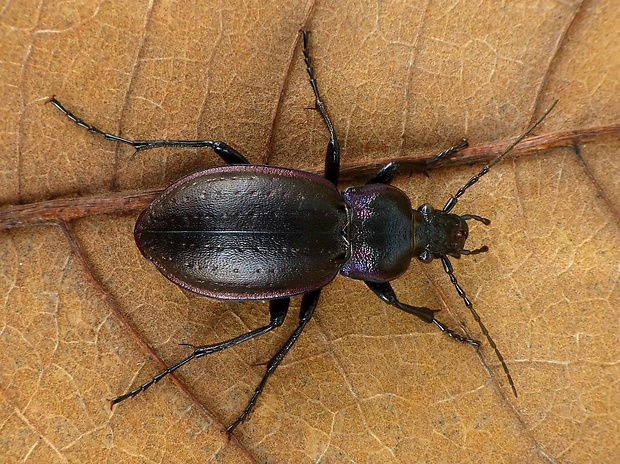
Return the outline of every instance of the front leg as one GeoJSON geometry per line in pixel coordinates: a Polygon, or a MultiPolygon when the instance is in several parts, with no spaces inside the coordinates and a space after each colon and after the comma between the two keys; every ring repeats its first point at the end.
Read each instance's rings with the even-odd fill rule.
{"type": "Polygon", "coordinates": [[[388,184],[391,182],[399,168],[404,166],[410,169],[421,172],[426,172],[428,167],[436,163],[442,159],[452,154],[462,148],[466,147],[468,143],[466,139],[462,139],[459,143],[435,155],[430,160],[412,161],[393,161],[384,166],[366,182],[366,184],[383,183],[388,184]]]}
{"type": "Polygon", "coordinates": [[[406,304],[399,301],[392,287],[388,282],[380,283],[365,281],[368,287],[385,302],[390,305],[416,316],[428,323],[433,323],[443,332],[452,338],[458,341],[476,346],[480,346],[477,340],[467,338],[455,332],[439,321],[435,319],[435,314],[438,310],[433,310],[426,307],[418,307],[406,304]]]}

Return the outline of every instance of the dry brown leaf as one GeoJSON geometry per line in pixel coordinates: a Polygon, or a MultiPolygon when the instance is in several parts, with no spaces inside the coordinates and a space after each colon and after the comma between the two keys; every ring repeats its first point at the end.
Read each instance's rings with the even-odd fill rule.
{"type": "MultiPolygon", "coordinates": [[[[316,317],[269,383],[250,421],[238,428],[230,442],[221,430],[238,415],[261,376],[264,363],[295,326],[296,311],[276,334],[192,363],[178,373],[180,384],[165,380],[147,392],[110,410],[107,400],[148,379],[163,367],[149,355],[154,352],[169,364],[188,353],[179,343],[210,343],[266,323],[267,303],[225,303],[190,295],[168,282],[138,254],[131,235],[135,214],[88,215],[65,226],[33,224],[0,232],[0,291],[5,307],[0,320],[0,462],[265,462],[269,463],[430,462],[616,462],[620,453],[619,328],[619,234],[620,15],[615,1],[565,2],[457,2],[213,2],[8,2],[0,12],[1,133],[0,200],[6,207],[70,196],[76,198],[163,187],[189,171],[218,162],[212,153],[163,150],[141,153],[130,163],[131,149],[94,136],[70,123],[45,100],[54,94],[77,114],[104,129],[135,138],[209,138],[225,140],[255,161],[307,169],[322,166],[326,133],[315,111],[298,46],[298,29],[310,28],[318,80],[341,140],[343,164],[369,164],[405,156],[427,156],[467,136],[474,147],[516,136],[557,97],[561,102],[537,133],[550,135],[594,129],[594,135],[537,154],[503,161],[460,201],[457,210],[491,217],[491,226],[473,228],[470,245],[489,244],[490,253],[454,262],[456,273],[505,355],[520,394],[515,400],[492,350],[484,342],[480,354],[451,340],[416,319],[382,304],[362,283],[339,278],[324,290],[316,317]]],[[[394,283],[403,301],[443,309],[442,320],[473,337],[482,336],[438,264],[413,264],[408,274],[394,283]]],[[[481,166],[458,166],[395,179],[395,184],[409,193],[414,204],[443,202],[481,166]]]]}

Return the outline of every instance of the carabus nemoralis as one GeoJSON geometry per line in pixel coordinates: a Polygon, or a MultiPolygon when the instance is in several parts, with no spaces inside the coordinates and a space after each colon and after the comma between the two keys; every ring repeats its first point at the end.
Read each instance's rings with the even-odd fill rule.
{"type": "MultiPolygon", "coordinates": [[[[451,213],[459,198],[537,126],[551,110],[553,105],[529,129],[455,193],[439,211],[427,203],[414,210],[405,193],[390,184],[402,162],[392,161],[382,168],[363,185],[350,187],[341,192],[336,188],[340,163],[340,148],[334,128],[319,93],[309,52],[309,32],[302,32],[304,58],[317,109],[329,131],[324,177],[288,168],[252,164],[240,153],[219,140],[130,140],[104,132],[76,117],[53,98],[49,101],[78,125],[107,139],[131,145],[138,151],[160,147],[209,147],[228,165],[199,171],[182,178],[169,187],[142,212],[137,221],[134,232],[136,243],[141,252],[166,277],[181,287],[201,295],[223,300],[270,300],[270,322],[266,325],[221,343],[195,347],[193,353],[137,388],[110,401],[115,404],[136,395],[192,360],[236,345],[269,332],[283,324],[292,296],[302,294],[299,325],[267,364],[266,372],[241,415],[226,429],[230,433],[250,414],[268,379],[294,344],[312,317],[322,288],[333,280],[338,273],[350,278],[362,280],[384,302],[433,324],[454,339],[477,347],[479,342],[456,333],[435,318],[436,310],[405,304],[398,299],[390,283],[406,271],[414,257],[425,263],[439,259],[459,295],[471,312],[499,360],[516,397],[516,388],[504,359],[456,278],[449,257],[458,258],[487,251],[486,246],[471,250],[465,248],[469,219],[490,224],[488,219],[472,214],[459,215],[451,213]]],[[[464,140],[431,158],[424,166],[435,163],[467,145],[464,140]]]]}

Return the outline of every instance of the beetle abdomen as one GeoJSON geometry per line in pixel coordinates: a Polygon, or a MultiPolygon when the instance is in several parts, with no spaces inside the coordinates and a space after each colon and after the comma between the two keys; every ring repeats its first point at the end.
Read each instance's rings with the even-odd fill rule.
{"type": "Polygon", "coordinates": [[[334,278],[347,256],[347,246],[343,234],[347,220],[345,205],[336,188],[322,177],[295,170],[267,166],[245,165],[232,165],[203,170],[184,177],[164,191],[138,218],[134,234],[139,249],[166,277],[184,288],[200,294],[222,299],[271,299],[302,293],[324,286],[334,278]]]}

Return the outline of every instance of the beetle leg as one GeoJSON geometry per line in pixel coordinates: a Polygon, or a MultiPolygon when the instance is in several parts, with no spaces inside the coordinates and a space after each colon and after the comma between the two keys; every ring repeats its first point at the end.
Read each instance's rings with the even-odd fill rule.
{"type": "Polygon", "coordinates": [[[433,310],[426,307],[417,307],[406,304],[399,301],[392,287],[389,283],[378,283],[365,281],[368,287],[385,302],[390,305],[416,316],[428,323],[433,323],[443,332],[455,340],[477,346],[480,344],[477,340],[467,338],[450,329],[442,323],[435,319],[434,315],[437,310],[433,310]]]}
{"type": "Polygon", "coordinates": [[[227,433],[232,433],[236,427],[246,419],[254,407],[259,397],[263,390],[268,379],[278,366],[296,341],[312,317],[320,296],[320,289],[304,294],[302,299],[300,313],[300,319],[299,324],[293,333],[276,354],[270,360],[267,364],[267,369],[262,379],[241,415],[227,428],[227,433]]]}
{"type": "Polygon", "coordinates": [[[381,183],[388,184],[392,181],[398,169],[402,167],[405,167],[413,171],[427,173],[427,168],[462,148],[466,147],[468,143],[466,139],[462,139],[459,143],[435,155],[431,158],[427,160],[412,161],[392,161],[381,168],[365,183],[368,184],[381,183]]]}
{"type": "Polygon", "coordinates": [[[306,64],[306,68],[315,97],[315,106],[322,118],[328,130],[330,138],[326,151],[325,166],[325,178],[335,184],[337,183],[340,165],[340,148],[334,128],[324,104],[320,96],[316,79],[314,73],[309,48],[309,31],[302,31],[303,41],[303,50],[304,60],[306,64]]]}
{"type": "Polygon", "coordinates": [[[126,399],[134,397],[162,379],[165,376],[174,372],[179,368],[193,360],[212,353],[232,347],[256,337],[264,334],[282,325],[286,316],[290,301],[289,297],[284,299],[274,300],[270,301],[270,321],[268,325],[254,330],[242,335],[226,341],[215,344],[195,347],[193,353],[182,360],[164,370],[142,385],[131,391],[122,395],[116,397],[111,400],[111,406],[120,402],[126,399]]]}
{"type": "Polygon", "coordinates": [[[133,146],[137,152],[143,150],[161,147],[169,147],[173,146],[198,148],[207,147],[212,148],[215,153],[227,164],[250,164],[248,160],[241,154],[237,151],[223,142],[211,140],[131,140],[113,134],[107,133],[85,122],[74,115],[62,105],[59,101],[53,97],[48,101],[51,103],[73,122],[92,133],[99,135],[109,140],[115,141],[133,146]]]}
{"type": "Polygon", "coordinates": [[[378,183],[389,184],[393,179],[397,171],[400,166],[400,162],[393,161],[380,168],[378,172],[371,177],[365,184],[373,184],[378,183]]]}

